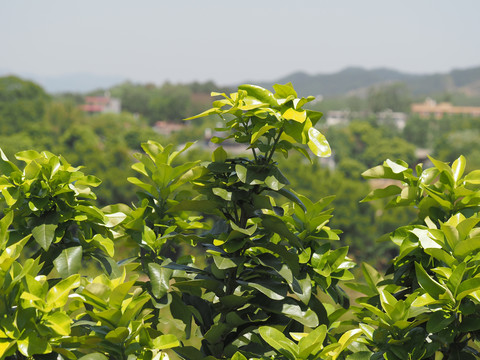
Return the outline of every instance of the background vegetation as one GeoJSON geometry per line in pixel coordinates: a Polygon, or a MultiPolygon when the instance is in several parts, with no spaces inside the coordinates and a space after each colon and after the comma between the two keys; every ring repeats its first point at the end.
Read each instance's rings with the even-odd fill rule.
{"type": "MultiPolygon", "coordinates": [[[[97,191],[100,205],[122,202],[128,204],[135,200],[135,190],[125,179],[133,174],[130,168],[134,153],[140,151],[140,143],[150,139],[165,143],[184,143],[196,140],[195,150],[184,156],[185,160],[210,158],[208,141],[205,137],[206,128],[213,132],[219,120],[212,116],[192,122],[183,122],[184,118],[203,111],[211,102],[210,92],[220,90],[214,83],[168,84],[163,85],[123,83],[108,90],[112,96],[121,98],[123,110],[121,114],[86,115],[77,107],[84,102],[84,94],[48,94],[40,87],[32,82],[9,76],[0,79],[0,145],[8,157],[23,149],[45,150],[64,155],[72,164],[85,166],[88,171],[104,181],[97,191]],[[168,134],[160,134],[152,128],[158,120],[185,124],[184,129],[168,134]]],[[[332,220],[333,224],[344,231],[341,241],[351,247],[351,254],[359,259],[367,259],[379,264],[383,262],[386,252],[391,251],[391,245],[375,242],[379,237],[412,217],[411,211],[406,209],[381,210],[381,206],[358,202],[372,185],[359,175],[366,169],[382,163],[384,159],[403,159],[412,165],[417,162],[416,148],[427,148],[432,156],[445,161],[452,161],[462,154],[467,157],[468,170],[480,167],[480,155],[475,145],[480,135],[480,119],[465,117],[446,118],[441,121],[410,116],[404,129],[400,130],[391,125],[378,123],[373,111],[388,108],[395,110],[406,110],[415,97],[404,84],[394,83],[380,87],[372,88],[363,96],[335,96],[307,105],[312,109],[323,111],[346,108],[359,111],[358,116],[346,125],[325,127],[325,115],[316,126],[328,137],[333,149],[332,162],[318,161],[308,168],[300,158],[281,162],[284,171],[298,190],[313,198],[335,194],[334,207],[343,214],[350,214],[332,220]]],[[[452,92],[450,96],[439,94],[437,98],[466,103],[465,97],[452,92]]],[[[98,90],[87,95],[103,95],[105,90],[98,90]]]]}
{"type": "MultiPolygon", "coordinates": [[[[339,171],[321,167],[312,173],[322,176],[309,182],[315,201],[299,193],[285,175],[282,165],[292,163],[291,153],[299,153],[289,171],[293,176],[308,166],[304,159],[318,167],[315,157],[330,156],[331,149],[324,135],[315,128],[322,114],[304,107],[315,98],[298,98],[291,84],[274,86],[275,94],[257,86],[243,85],[232,95],[218,93],[212,108],[189,119],[219,115],[223,120],[223,133],[211,139],[215,143],[247,145],[249,154],[231,155],[222,146],[211,150],[211,159],[189,161],[180,154],[194,150],[191,142],[180,147],[164,146],[152,140],[142,144],[131,167],[135,175],[126,179],[137,189],[136,199],[130,204],[111,204],[100,209],[94,190],[102,181],[50,152],[22,151],[15,154],[17,165],[0,152],[0,184],[2,213],[0,228],[0,359],[166,360],[173,356],[188,360],[327,360],[480,359],[480,262],[479,253],[480,170],[467,171],[467,160],[461,155],[451,165],[429,156],[432,166],[411,165],[402,160],[386,160],[361,174],[366,180],[378,182],[363,200],[383,200],[387,208],[409,208],[413,218],[382,226],[392,248],[385,248],[387,271],[379,270],[365,262],[360,265],[363,281],[357,281],[351,271],[356,266],[344,241],[350,241],[355,258],[366,255],[354,234],[376,230],[363,227],[356,213],[369,213],[368,207],[350,213],[347,205],[338,216],[350,235],[343,238],[342,231],[332,227],[332,196],[320,197],[312,183],[327,187],[334,182],[340,183],[340,194],[354,192],[355,173],[347,170],[371,161],[364,150],[382,139],[382,129],[362,121],[338,135],[352,138],[358,159],[345,155],[339,171]],[[361,295],[351,303],[344,286],[361,295]],[[372,139],[362,137],[363,131],[371,133],[372,139]]],[[[82,140],[109,138],[95,122],[76,131],[90,131],[82,140]]],[[[75,147],[79,140],[71,132],[67,138],[75,147]]],[[[116,129],[107,116],[106,124],[116,129]]],[[[33,93],[42,94],[34,85],[33,93]]]]}

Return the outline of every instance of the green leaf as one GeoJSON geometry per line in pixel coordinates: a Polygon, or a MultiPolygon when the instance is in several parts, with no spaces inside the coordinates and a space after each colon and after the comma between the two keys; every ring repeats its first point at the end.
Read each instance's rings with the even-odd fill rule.
{"type": "Polygon", "coordinates": [[[452,266],[456,261],[456,259],[448,253],[442,249],[434,248],[429,248],[425,250],[426,253],[443,262],[449,266],[452,266]]]}
{"type": "Polygon", "coordinates": [[[221,146],[219,146],[213,151],[212,156],[212,160],[213,162],[217,162],[224,163],[225,162],[227,158],[227,154],[223,147],[221,146]]]}
{"type": "Polygon", "coordinates": [[[28,163],[32,161],[41,157],[41,154],[36,151],[32,150],[25,150],[27,151],[22,151],[15,154],[15,158],[19,160],[24,161],[28,163]]]}
{"type": "Polygon", "coordinates": [[[410,232],[414,234],[418,237],[420,243],[423,249],[430,249],[435,248],[440,249],[443,247],[435,241],[429,236],[430,234],[429,230],[425,229],[415,228],[410,231],[410,232]]]}
{"type": "Polygon", "coordinates": [[[455,316],[451,313],[448,313],[443,311],[437,311],[430,315],[426,325],[426,330],[430,333],[436,333],[444,329],[449,325],[455,320],[455,316]]]}
{"type": "Polygon", "coordinates": [[[329,144],[324,135],[319,132],[318,130],[311,126],[308,131],[309,138],[308,145],[311,150],[316,156],[321,157],[329,157],[331,154],[331,150],[329,144]]]}
{"type": "Polygon", "coordinates": [[[214,259],[215,264],[218,268],[219,269],[223,270],[231,268],[234,268],[238,266],[234,261],[229,258],[220,256],[213,256],[213,261],[214,259]]]}
{"type": "Polygon", "coordinates": [[[175,349],[174,348],[175,352],[183,358],[187,360],[196,360],[205,358],[203,353],[192,346],[183,346],[175,349]]]}
{"type": "Polygon", "coordinates": [[[112,342],[116,344],[120,344],[124,342],[128,336],[129,332],[128,328],[124,327],[119,327],[109,332],[105,335],[105,339],[112,342]]]}
{"type": "Polygon", "coordinates": [[[92,353],[81,357],[77,360],[107,360],[110,359],[106,356],[100,353],[92,353]]]}
{"type": "Polygon", "coordinates": [[[150,283],[152,287],[152,294],[158,299],[162,298],[168,291],[170,287],[169,283],[171,278],[173,274],[173,270],[152,262],[148,263],[148,270],[150,278],[150,283]]]}
{"type": "Polygon", "coordinates": [[[205,333],[204,337],[207,342],[211,344],[217,344],[222,340],[220,339],[225,338],[226,335],[231,332],[232,328],[233,327],[229,324],[220,322],[211,326],[209,330],[205,333]]]}
{"type": "Polygon", "coordinates": [[[393,173],[398,174],[408,170],[408,167],[405,166],[392,161],[389,159],[388,158],[385,162],[385,166],[386,165],[391,169],[393,173]]]}
{"type": "Polygon", "coordinates": [[[75,288],[80,287],[80,275],[76,274],[69,277],[63,280],[58,283],[47,292],[46,300],[48,305],[53,308],[59,308],[64,306],[67,302],[69,293],[75,288]]]}
{"type": "Polygon", "coordinates": [[[292,108],[288,108],[282,115],[285,119],[289,120],[293,120],[298,122],[301,123],[305,122],[307,115],[305,110],[301,111],[298,111],[292,108]]]}
{"type": "Polygon", "coordinates": [[[362,334],[362,330],[360,329],[354,329],[346,331],[343,335],[342,333],[342,335],[338,341],[338,342],[341,346],[334,349],[333,354],[332,360],[336,360],[345,349],[362,334]]]}
{"type": "Polygon", "coordinates": [[[48,250],[55,236],[55,231],[59,225],[53,224],[44,223],[37,226],[32,229],[32,234],[36,242],[46,251],[48,250]]]}
{"type": "Polygon", "coordinates": [[[480,237],[476,237],[472,238],[468,238],[457,243],[454,248],[454,255],[458,257],[465,257],[465,256],[470,254],[473,256],[478,253],[478,251],[480,248],[480,237]]]}
{"type": "Polygon", "coordinates": [[[3,175],[9,176],[14,172],[16,171],[20,171],[18,167],[13,163],[9,161],[4,152],[0,148],[0,174],[5,174],[3,175]]]}
{"type": "Polygon", "coordinates": [[[262,225],[268,230],[276,233],[283,237],[288,239],[291,243],[293,245],[300,249],[303,247],[300,241],[297,236],[290,231],[285,223],[279,218],[272,215],[262,215],[262,225]]]}
{"type": "Polygon", "coordinates": [[[3,245],[6,244],[8,237],[8,230],[10,226],[12,223],[14,217],[14,213],[15,212],[11,211],[7,213],[0,219],[0,250],[4,249],[3,248],[3,245]]]}
{"type": "MultiPolygon", "coordinates": [[[[312,301],[315,302],[316,297],[311,297],[310,307],[305,310],[302,310],[302,307],[297,300],[293,300],[291,297],[287,297],[282,301],[276,301],[262,302],[261,306],[265,309],[272,312],[284,315],[308,327],[317,327],[319,324],[319,316],[323,316],[322,312],[325,310],[322,304],[318,301],[318,308],[316,305],[312,306],[312,301]]],[[[326,319],[326,313],[325,316],[326,319]]]]}
{"type": "MultiPolygon", "coordinates": [[[[16,341],[11,341],[10,339],[6,339],[6,338],[2,336],[2,338],[0,338],[0,357],[2,360],[9,350],[13,347],[16,346],[16,341]]],[[[1,163],[0,166],[1,168],[1,163]]]]}
{"type": "Polygon", "coordinates": [[[372,352],[367,350],[368,351],[361,351],[353,353],[347,356],[346,360],[371,360],[372,358],[373,353],[372,352]]]}
{"type": "Polygon", "coordinates": [[[447,290],[440,284],[431,277],[427,273],[420,263],[415,262],[415,266],[417,278],[419,285],[431,296],[436,299],[447,290]]]}
{"type": "Polygon", "coordinates": [[[323,342],[327,334],[327,329],[326,325],[321,325],[301,339],[298,344],[300,356],[302,358],[307,359],[310,354],[315,355],[322,350],[323,346],[323,342]]]}
{"type": "Polygon", "coordinates": [[[251,236],[253,235],[257,228],[257,224],[254,224],[248,228],[245,229],[238,226],[232,221],[230,221],[230,226],[232,227],[232,231],[233,230],[246,235],[251,236]]]}
{"type": "Polygon", "coordinates": [[[278,102],[277,100],[271,92],[259,86],[254,85],[244,84],[244,85],[237,86],[239,90],[243,90],[247,92],[248,96],[254,97],[262,102],[274,107],[278,106],[278,102]]]}
{"type": "Polygon", "coordinates": [[[381,178],[388,179],[403,180],[404,178],[404,174],[400,172],[401,173],[394,173],[391,168],[384,164],[385,165],[380,165],[372,168],[366,171],[361,174],[364,178],[369,179],[374,179],[381,178]]]}
{"type": "Polygon", "coordinates": [[[45,316],[44,319],[47,325],[51,328],[58,334],[61,336],[66,336],[70,335],[70,330],[71,330],[70,326],[72,321],[68,315],[62,312],[53,312],[55,313],[50,313],[45,316]]]}
{"type": "Polygon", "coordinates": [[[136,297],[128,304],[119,321],[117,326],[126,326],[133,321],[142,310],[144,305],[152,298],[146,293],[142,293],[142,294],[136,297]]]}
{"type": "Polygon", "coordinates": [[[153,343],[154,347],[158,350],[162,350],[169,349],[175,347],[180,346],[180,343],[174,334],[168,334],[166,335],[161,335],[153,339],[153,343]]]}
{"type": "Polygon", "coordinates": [[[103,182],[98,178],[97,177],[90,175],[86,175],[88,176],[83,176],[83,177],[75,181],[75,185],[81,185],[88,186],[97,187],[103,182]]]}
{"type": "Polygon", "coordinates": [[[281,188],[276,192],[283,196],[292,201],[301,207],[305,213],[307,211],[306,207],[299,197],[291,191],[284,188],[281,188]]]}
{"type": "Polygon", "coordinates": [[[278,330],[272,327],[266,326],[262,326],[258,329],[261,336],[265,341],[268,344],[275,349],[280,353],[288,358],[293,360],[297,358],[298,354],[298,346],[293,341],[289,339],[282,333],[278,330]]]}
{"type": "Polygon", "coordinates": [[[112,240],[111,239],[100,234],[96,234],[93,238],[93,242],[98,248],[102,250],[106,253],[111,257],[115,256],[114,255],[114,244],[112,240]]]}
{"type": "Polygon", "coordinates": [[[374,268],[370,265],[366,263],[362,263],[362,271],[364,278],[368,285],[371,291],[372,291],[377,294],[378,294],[378,290],[377,285],[383,278],[375,268],[374,268]]]}
{"type": "Polygon", "coordinates": [[[247,168],[244,166],[237,164],[235,167],[235,171],[238,177],[241,182],[246,183],[247,175],[247,168]]]}
{"type": "Polygon", "coordinates": [[[427,157],[430,159],[430,160],[438,170],[446,172],[453,176],[452,169],[447,165],[449,164],[438,160],[437,160],[430,156],[427,157]]]}
{"type": "Polygon", "coordinates": [[[59,274],[63,277],[67,277],[74,274],[78,272],[82,265],[82,249],[81,245],[76,247],[72,247],[64,249],[60,255],[53,261],[55,268],[59,274]]]}
{"type": "Polygon", "coordinates": [[[395,185],[389,185],[389,186],[383,189],[376,189],[369,193],[361,202],[365,202],[383,198],[399,194],[402,190],[401,188],[395,185]]]}
{"type": "Polygon", "coordinates": [[[213,188],[212,190],[213,194],[214,194],[227,201],[231,201],[232,197],[232,192],[227,191],[226,189],[220,188],[213,188]]]}
{"type": "Polygon", "coordinates": [[[232,356],[231,360],[248,360],[244,355],[239,352],[237,352],[232,356]]]}
{"type": "Polygon", "coordinates": [[[464,177],[464,181],[468,184],[480,184],[480,170],[473,170],[473,171],[469,173],[464,177]]]}
{"type": "Polygon", "coordinates": [[[125,213],[121,212],[114,212],[116,213],[105,214],[106,219],[107,217],[107,222],[105,225],[106,227],[111,228],[123,222],[127,216],[125,213]]]}
{"type": "Polygon", "coordinates": [[[279,84],[275,84],[272,86],[275,92],[275,97],[281,99],[285,99],[290,96],[294,96],[296,99],[298,95],[290,82],[284,85],[279,84]]]}
{"type": "Polygon", "coordinates": [[[26,336],[21,339],[17,340],[17,347],[20,352],[21,353],[26,356],[29,357],[35,354],[43,354],[51,352],[51,346],[46,338],[41,336],[35,332],[29,332],[26,336]]]}
{"type": "Polygon", "coordinates": [[[274,176],[272,175],[265,177],[265,184],[271,189],[275,191],[277,191],[284,187],[284,184],[280,183],[278,179],[274,176]]]}
{"type": "Polygon", "coordinates": [[[250,143],[253,144],[264,134],[271,129],[276,128],[273,126],[268,124],[261,127],[261,128],[252,134],[251,138],[250,143]]]}
{"type": "Polygon", "coordinates": [[[480,277],[476,277],[465,280],[461,283],[458,288],[457,293],[456,300],[460,301],[460,300],[474,292],[480,289],[480,277]]]}
{"type": "Polygon", "coordinates": [[[459,158],[454,161],[452,165],[453,177],[455,183],[457,183],[462,176],[464,172],[466,164],[466,160],[464,156],[462,154],[459,158]]]}
{"type": "Polygon", "coordinates": [[[222,111],[216,108],[211,108],[201,113],[191,117],[186,118],[183,120],[190,120],[202,117],[208,116],[213,114],[217,114],[221,112],[222,111]]]}
{"type": "Polygon", "coordinates": [[[268,297],[273,300],[282,300],[286,297],[287,293],[287,287],[283,284],[272,282],[261,281],[253,282],[248,282],[239,280],[238,283],[242,285],[246,285],[255,289],[259,291],[268,297]]]}
{"type": "Polygon", "coordinates": [[[447,286],[455,298],[459,287],[462,282],[466,267],[466,263],[462,262],[455,268],[447,282],[447,286]]]}

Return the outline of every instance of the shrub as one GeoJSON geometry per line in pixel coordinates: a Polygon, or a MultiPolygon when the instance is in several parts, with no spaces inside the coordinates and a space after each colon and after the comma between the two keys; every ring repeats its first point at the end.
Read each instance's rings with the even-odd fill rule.
{"type": "Polygon", "coordinates": [[[365,282],[355,281],[350,269],[356,265],[348,258],[348,248],[335,245],[342,231],[329,228],[332,196],[314,201],[294,191],[276,163],[277,153],[287,157],[293,149],[307,158],[330,155],[330,148],[324,136],[314,128],[322,113],[302,109],[313,97],[299,98],[291,84],[274,86],[275,93],[250,85],[242,85],[235,94],[219,94],[211,109],[197,116],[219,115],[224,121],[225,138],[215,137],[214,142],[234,141],[251,151],[251,157],[231,157],[221,145],[213,151],[211,161],[180,162],[178,156],[194,145],[190,143],[179,149],[151,141],[143,144],[133,168],[138,175],[127,179],[138,187],[138,201],[130,207],[118,203],[101,209],[95,206],[94,189],[101,181],[71,166],[64,158],[45,152],[24,151],[15,156],[26,164],[19,169],[1,153],[0,182],[4,214],[0,222],[0,359],[167,359],[172,355],[186,360],[243,359],[471,359],[479,358],[478,347],[480,285],[478,209],[480,202],[480,171],[464,175],[465,161],[462,156],[450,166],[432,159],[434,167],[425,169],[420,165],[414,171],[401,161],[389,161],[364,173],[365,178],[384,178],[399,184],[372,191],[365,200],[393,197],[388,206],[414,206],[419,212],[417,223],[401,227],[388,236],[400,249],[387,274],[380,274],[368,264],[361,264],[365,282]],[[341,284],[365,295],[352,305],[341,284]],[[119,260],[118,250],[131,249],[133,256],[119,260]]]}

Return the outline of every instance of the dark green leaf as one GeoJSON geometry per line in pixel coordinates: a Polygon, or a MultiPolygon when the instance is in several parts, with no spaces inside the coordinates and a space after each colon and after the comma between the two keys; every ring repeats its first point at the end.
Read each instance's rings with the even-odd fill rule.
{"type": "Polygon", "coordinates": [[[449,325],[455,320],[455,316],[451,313],[449,313],[442,311],[437,311],[430,315],[430,316],[428,321],[426,325],[426,330],[430,333],[436,333],[444,329],[449,325]]]}
{"type": "Polygon", "coordinates": [[[161,299],[168,291],[170,287],[169,282],[173,274],[173,270],[155,263],[148,263],[148,270],[150,278],[150,282],[152,289],[152,293],[157,299],[161,299]]]}
{"type": "Polygon", "coordinates": [[[419,285],[431,296],[436,299],[442,294],[445,293],[446,289],[429,275],[427,273],[420,263],[415,262],[415,266],[417,278],[419,285]]]}

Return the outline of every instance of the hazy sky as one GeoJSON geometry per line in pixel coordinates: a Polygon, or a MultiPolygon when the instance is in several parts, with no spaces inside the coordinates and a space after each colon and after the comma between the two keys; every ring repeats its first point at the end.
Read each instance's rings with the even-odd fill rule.
{"type": "Polygon", "coordinates": [[[162,83],[166,80],[177,82],[213,80],[220,84],[228,84],[250,80],[273,80],[297,70],[313,74],[335,72],[347,66],[360,66],[368,68],[387,67],[414,73],[432,73],[480,65],[480,0],[407,0],[399,1],[377,0],[288,0],[244,0],[240,1],[216,0],[129,0],[1,0],[0,5],[0,70],[44,76],[52,76],[82,72],[123,77],[134,81],[162,83]]]}

